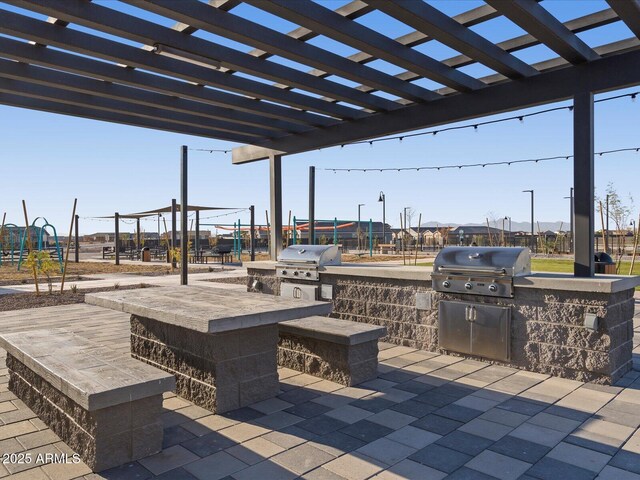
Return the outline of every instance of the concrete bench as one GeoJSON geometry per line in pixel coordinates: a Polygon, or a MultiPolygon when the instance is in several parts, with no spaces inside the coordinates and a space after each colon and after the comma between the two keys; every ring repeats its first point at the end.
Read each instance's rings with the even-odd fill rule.
{"type": "Polygon", "coordinates": [[[378,339],[386,334],[386,328],[373,325],[318,316],[306,317],[308,318],[279,322],[279,336],[278,361],[279,365],[349,386],[358,384],[376,377],[377,373],[378,339]]]}
{"type": "Polygon", "coordinates": [[[50,329],[0,335],[0,346],[7,351],[7,367],[9,371],[9,389],[19,398],[66,443],[72,448],[94,472],[118,466],[159,452],[162,448],[163,428],[160,418],[162,410],[162,393],[175,389],[175,379],[172,375],[108,349],[62,329],[50,329]]]}

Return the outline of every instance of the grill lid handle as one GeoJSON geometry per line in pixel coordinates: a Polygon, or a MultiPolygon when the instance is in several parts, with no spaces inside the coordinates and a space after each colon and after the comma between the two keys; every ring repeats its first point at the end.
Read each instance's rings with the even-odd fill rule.
{"type": "Polygon", "coordinates": [[[506,270],[503,268],[479,267],[453,266],[444,265],[439,267],[438,266],[438,271],[443,272],[455,273],[456,272],[474,274],[474,273],[485,274],[490,274],[499,275],[503,276],[507,274],[506,270]]]}

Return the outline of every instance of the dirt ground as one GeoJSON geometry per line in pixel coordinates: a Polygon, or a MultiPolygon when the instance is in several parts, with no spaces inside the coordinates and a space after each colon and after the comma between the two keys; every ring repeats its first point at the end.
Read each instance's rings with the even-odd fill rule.
{"type": "MultiPolygon", "coordinates": [[[[49,294],[46,286],[42,286],[40,295],[38,297],[35,292],[20,293],[0,295],[0,311],[18,310],[43,307],[76,304],[84,302],[85,294],[88,293],[111,291],[115,289],[114,287],[97,288],[84,290],[73,293],[70,289],[66,288],[63,294],[58,291],[49,294]]],[[[143,283],[139,285],[118,287],[123,290],[151,287],[143,283]]]]}
{"type": "MultiPolygon", "coordinates": [[[[149,274],[156,275],[170,274],[171,270],[170,266],[166,264],[152,264],[146,265],[124,264],[117,266],[112,263],[87,262],[73,263],[69,262],[67,269],[67,278],[71,281],[78,281],[82,275],[108,274],[119,273],[149,274]]],[[[4,285],[24,283],[33,283],[33,272],[24,266],[19,273],[16,266],[6,265],[3,261],[3,265],[0,268],[0,285],[4,285]]],[[[208,266],[198,266],[191,267],[189,271],[208,271],[208,266]]],[[[42,275],[38,275],[40,283],[46,283],[46,279],[42,275]]],[[[60,275],[53,277],[53,281],[60,281],[60,275]]],[[[215,267],[212,263],[211,268],[215,267]]],[[[174,273],[179,271],[176,269],[174,273]]]]}

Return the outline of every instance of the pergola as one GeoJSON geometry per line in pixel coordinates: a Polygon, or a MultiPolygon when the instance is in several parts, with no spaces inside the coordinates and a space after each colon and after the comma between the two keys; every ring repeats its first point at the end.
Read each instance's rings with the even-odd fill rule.
{"type": "Polygon", "coordinates": [[[269,159],[270,167],[273,254],[281,244],[281,156],[566,100],[574,101],[575,276],[594,275],[594,94],[640,84],[640,2],[636,0],[607,0],[608,8],[563,23],[536,0],[487,0],[479,7],[451,17],[422,0],[354,0],[332,11],[320,2],[306,0],[123,0],[104,5],[84,0],[4,0],[0,2],[50,17],[45,20],[0,8],[0,46],[0,103],[9,105],[243,143],[232,151],[234,164],[269,159]],[[633,37],[592,48],[575,34],[621,21],[633,32],[633,37]],[[478,34],[470,27],[504,16],[527,33],[495,44],[478,34]],[[378,10],[411,28],[411,32],[395,39],[356,20],[378,10]],[[299,26],[285,34],[233,12],[246,3],[299,26]],[[542,44],[559,56],[532,65],[521,60],[513,53],[542,44]],[[455,56],[439,61],[413,47],[434,40],[458,52],[455,56]],[[358,50],[346,58],[308,41],[320,35],[358,50]],[[176,22],[172,27],[131,15],[130,5],[176,22]],[[494,73],[478,79],[460,68],[476,63],[486,66],[494,73]],[[250,47],[244,50],[228,47],[211,39],[212,34],[250,47]],[[394,76],[373,65],[379,59],[403,70],[394,76]],[[290,66],[279,58],[309,67],[306,71],[290,66]],[[208,35],[192,35],[199,30],[208,35]]]}

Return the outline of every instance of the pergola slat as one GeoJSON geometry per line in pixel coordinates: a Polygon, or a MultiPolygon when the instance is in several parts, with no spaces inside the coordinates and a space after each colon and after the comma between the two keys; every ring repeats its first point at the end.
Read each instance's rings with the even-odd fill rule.
{"type": "Polygon", "coordinates": [[[237,50],[199,38],[182,34],[169,28],[105,7],[81,0],[4,0],[7,3],[32,10],[107,33],[148,45],[165,45],[211,60],[212,66],[216,63],[250,75],[278,82],[283,82],[318,95],[326,95],[351,104],[375,110],[388,110],[398,107],[397,103],[377,96],[359,92],[339,83],[324,79],[319,79],[293,68],[256,58],[237,50]]]}
{"type": "MultiPolygon", "coordinates": [[[[0,32],[19,37],[89,56],[136,67],[192,82],[205,84],[238,93],[266,99],[303,109],[307,109],[340,118],[358,118],[367,114],[356,109],[334,104],[294,92],[285,92],[269,85],[233,75],[228,75],[207,68],[176,60],[93,35],[67,28],[59,28],[41,21],[0,9],[0,32]]],[[[250,101],[258,111],[260,102],[250,101]]],[[[291,109],[282,109],[283,117],[291,109]]],[[[318,116],[308,116],[308,118],[322,118],[318,116]]]]}
{"type": "Polygon", "coordinates": [[[640,84],[640,50],[634,50],[627,53],[616,54],[579,66],[560,68],[515,82],[502,82],[475,92],[472,99],[463,94],[449,96],[425,105],[412,105],[398,111],[374,115],[354,122],[342,123],[316,131],[303,133],[278,140],[245,147],[238,147],[233,150],[233,163],[242,163],[267,158],[269,151],[274,150],[290,154],[388,135],[501,113],[569,99],[578,91],[604,92],[640,84]]]}
{"type": "Polygon", "coordinates": [[[599,57],[591,48],[574,34],[535,0],[514,0],[507,2],[499,0],[486,0],[486,2],[519,26],[537,38],[548,47],[571,63],[576,64],[595,60],[599,57]]]}
{"type": "Polygon", "coordinates": [[[246,74],[278,82],[283,82],[315,94],[329,96],[348,103],[375,110],[389,110],[398,106],[395,102],[376,96],[357,91],[339,83],[311,76],[298,70],[272,62],[261,60],[242,52],[192,36],[182,34],[174,30],[120,12],[116,10],[80,0],[5,0],[6,3],[25,8],[104,32],[148,45],[162,44],[206,58],[211,58],[212,65],[217,61],[220,65],[240,71],[246,74]]]}
{"type": "MultiPolygon", "coordinates": [[[[260,102],[251,101],[241,97],[198,87],[185,82],[178,81],[136,70],[122,68],[115,65],[51,49],[46,49],[8,38],[0,37],[0,56],[19,62],[47,67],[48,71],[62,71],[103,80],[112,85],[120,84],[135,87],[133,91],[139,96],[151,92],[165,94],[164,98],[174,98],[181,101],[190,111],[209,117],[222,117],[237,123],[294,132],[309,130],[312,125],[299,123],[277,118],[284,113],[285,108],[260,102]],[[251,107],[271,107],[275,107],[267,112],[249,113],[251,107]],[[181,98],[175,98],[178,93],[181,98]]],[[[329,125],[335,121],[328,121],[323,125],[329,125]]],[[[326,117],[316,117],[324,121],[326,117]]]]}
{"type": "MultiPolygon", "coordinates": [[[[612,9],[605,9],[566,22],[564,25],[571,31],[576,33],[612,23],[619,19],[612,9]]],[[[537,38],[530,34],[526,34],[497,43],[496,45],[509,53],[537,45],[541,43],[537,38]]],[[[441,61],[451,67],[459,68],[476,62],[466,55],[458,55],[441,61]]],[[[483,14],[470,16],[471,11],[453,18],[464,25],[468,26],[467,21],[476,23],[480,20],[490,19],[483,14]]],[[[406,71],[395,75],[399,78],[406,81],[412,81],[421,77],[413,72],[406,71]]],[[[481,78],[484,83],[490,84],[504,80],[504,76],[500,74],[481,78]]],[[[455,90],[450,88],[443,88],[435,92],[445,95],[455,93],[455,90]]],[[[361,85],[355,88],[357,88],[363,91],[373,91],[368,87],[361,85]]],[[[421,34],[424,39],[420,44],[431,39],[421,34]]],[[[539,69],[539,64],[535,65],[536,70],[543,71],[539,69]]],[[[496,11],[487,5],[493,12],[496,11]]],[[[309,73],[316,75],[315,71],[309,73]]],[[[401,41],[401,37],[395,41],[401,41]]],[[[356,53],[353,57],[360,55],[356,53]]],[[[474,10],[480,10],[481,7],[474,10]]]]}
{"type": "Polygon", "coordinates": [[[426,34],[446,45],[478,61],[500,73],[510,78],[519,78],[531,76],[538,73],[531,66],[506,52],[476,33],[424,2],[417,2],[410,0],[363,0],[381,11],[426,34]]]}
{"type": "Polygon", "coordinates": [[[607,0],[610,6],[633,33],[636,37],[640,39],[640,0],[607,0]]]}
{"type": "Polygon", "coordinates": [[[253,133],[240,134],[236,131],[229,131],[227,122],[200,119],[197,117],[159,108],[133,104],[128,102],[70,91],[58,88],[5,78],[0,71],[0,92],[8,93],[31,98],[57,102],[91,110],[103,110],[108,112],[126,114],[132,117],[139,117],[151,119],[162,119],[173,124],[199,128],[202,132],[211,131],[212,136],[222,132],[229,139],[235,138],[235,140],[250,143],[261,135],[253,133]]]}
{"type": "Polygon", "coordinates": [[[267,122],[260,127],[239,124],[230,121],[222,109],[201,104],[195,102],[102,81],[79,76],[8,60],[0,59],[0,77],[88,95],[92,95],[124,102],[130,103],[131,112],[135,111],[137,105],[162,109],[168,111],[176,112],[187,124],[258,137],[281,136],[284,132],[270,129],[267,122]]]}
{"type": "MultiPolygon", "coordinates": [[[[183,0],[179,2],[163,0],[123,0],[124,2],[152,12],[172,18],[196,27],[201,30],[226,37],[238,42],[260,47],[284,58],[318,68],[347,79],[365,84],[394,95],[417,102],[433,100],[439,96],[429,90],[400,80],[395,77],[344,58],[336,54],[310,44],[296,40],[286,35],[227,12],[222,11],[198,1],[190,0],[183,0]]],[[[397,108],[395,104],[390,108],[397,108]]],[[[340,19],[344,18],[336,14],[340,19]]]]}
{"type": "Polygon", "coordinates": [[[0,92],[0,104],[4,105],[29,109],[102,121],[171,132],[176,133],[199,136],[209,138],[213,136],[218,139],[233,142],[245,142],[239,136],[222,132],[215,134],[212,131],[196,127],[190,127],[161,120],[137,117],[121,113],[116,113],[84,107],[80,107],[53,101],[26,97],[13,94],[0,92]]]}
{"type": "Polygon", "coordinates": [[[371,54],[388,62],[398,65],[411,71],[460,91],[472,91],[484,86],[481,82],[470,76],[449,67],[417,51],[405,46],[366,27],[344,17],[314,2],[306,0],[298,0],[294,2],[283,0],[272,0],[268,2],[263,2],[259,0],[244,0],[248,3],[341,42],[371,54]]]}

